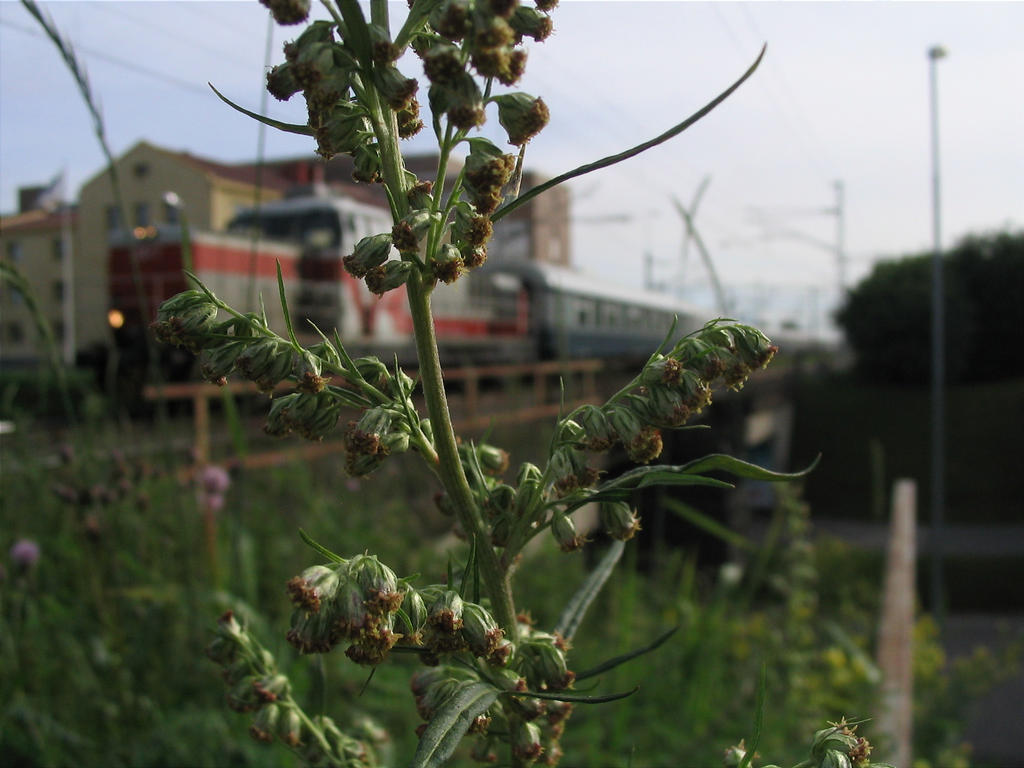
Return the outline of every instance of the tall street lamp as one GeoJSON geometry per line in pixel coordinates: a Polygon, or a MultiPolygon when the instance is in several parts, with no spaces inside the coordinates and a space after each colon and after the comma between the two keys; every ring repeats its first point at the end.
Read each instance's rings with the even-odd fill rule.
{"type": "Polygon", "coordinates": [[[931,378],[931,412],[932,430],[931,453],[931,523],[932,533],[931,594],[932,610],[941,628],[944,617],[944,587],[942,570],[944,538],[945,457],[944,452],[945,426],[944,422],[945,408],[944,380],[945,376],[945,347],[943,267],[941,248],[940,183],[938,117],[937,62],[948,54],[943,47],[936,45],[928,49],[929,69],[932,161],[933,243],[931,342],[932,363],[931,378]]]}

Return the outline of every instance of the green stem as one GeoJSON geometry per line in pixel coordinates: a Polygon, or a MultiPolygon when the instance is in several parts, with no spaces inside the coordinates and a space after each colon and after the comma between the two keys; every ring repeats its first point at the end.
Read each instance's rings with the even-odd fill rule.
{"type": "Polygon", "coordinates": [[[491,606],[496,619],[510,640],[516,640],[517,626],[509,575],[502,565],[486,534],[485,526],[475,502],[458,453],[457,445],[445,393],[429,299],[429,290],[415,271],[407,284],[407,292],[414,325],[416,345],[420,366],[420,378],[433,428],[435,444],[439,461],[439,473],[446,490],[455,506],[459,520],[465,531],[476,541],[481,575],[491,601],[491,606]]]}

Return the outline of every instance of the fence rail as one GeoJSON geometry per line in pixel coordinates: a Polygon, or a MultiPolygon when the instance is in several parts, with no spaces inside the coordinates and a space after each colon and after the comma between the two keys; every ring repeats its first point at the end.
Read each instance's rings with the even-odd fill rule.
{"type": "MultiPolygon", "coordinates": [[[[588,359],[561,362],[557,361],[450,368],[443,372],[456,430],[469,433],[499,424],[531,422],[555,416],[559,413],[598,398],[597,374],[606,368],[603,360],[588,359]],[[563,391],[575,396],[562,402],[563,391]],[[523,394],[529,395],[522,403],[523,394]]],[[[146,400],[189,401],[192,405],[195,459],[199,466],[211,462],[211,400],[221,399],[227,394],[234,396],[254,396],[260,393],[253,382],[230,382],[222,386],[206,383],[173,383],[146,386],[144,393],[146,400]]],[[[279,465],[295,459],[320,457],[343,450],[343,441],[332,440],[250,453],[227,462],[250,468],[279,465]]],[[[293,387],[281,384],[274,393],[290,392],[293,387]]],[[[415,378],[416,370],[410,370],[409,374],[415,378]]]]}

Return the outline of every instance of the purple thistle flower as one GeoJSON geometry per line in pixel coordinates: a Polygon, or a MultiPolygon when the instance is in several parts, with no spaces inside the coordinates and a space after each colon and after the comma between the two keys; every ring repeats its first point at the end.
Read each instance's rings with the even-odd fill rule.
{"type": "Polygon", "coordinates": [[[207,465],[200,471],[198,480],[200,487],[205,494],[211,495],[222,495],[227,491],[231,484],[230,476],[225,468],[214,465],[207,465]]]}
{"type": "Polygon", "coordinates": [[[23,570],[27,570],[33,567],[39,559],[40,555],[40,549],[38,544],[34,540],[28,539],[18,539],[11,547],[9,553],[11,559],[14,564],[23,570]]]}

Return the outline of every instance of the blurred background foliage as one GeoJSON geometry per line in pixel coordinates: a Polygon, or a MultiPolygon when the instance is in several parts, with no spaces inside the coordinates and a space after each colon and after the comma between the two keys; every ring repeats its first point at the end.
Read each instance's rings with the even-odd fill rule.
{"type": "MultiPolygon", "coordinates": [[[[1,545],[6,554],[17,539],[31,539],[39,545],[39,560],[27,565],[5,556],[0,604],[0,752],[9,766],[289,765],[293,759],[284,749],[259,746],[246,736],[246,719],[226,709],[216,667],[202,656],[218,614],[231,607],[276,654],[302,700],[345,721],[368,714],[389,731],[398,760],[413,749],[417,719],[407,681],[417,661],[397,655],[371,678],[337,653],[324,658],[323,678],[314,658],[299,658],[283,639],[290,609],[282,585],[318,557],[297,538],[299,527],[339,552],[374,551],[398,572],[440,581],[447,567],[448,523],[433,507],[429,482],[415,462],[390,462],[372,482],[343,481],[340,462],[330,459],[232,475],[224,506],[211,518],[200,500],[187,451],[164,448],[137,459],[120,452],[125,440],[99,427],[77,431],[75,441],[49,446],[43,463],[35,440],[6,436],[1,545]]],[[[647,643],[673,625],[680,628],[662,648],[598,679],[601,693],[641,687],[630,699],[598,708],[577,706],[563,745],[566,765],[718,765],[724,748],[751,733],[761,664],[768,668],[768,716],[759,752],[771,760],[796,762],[804,756],[809,735],[828,718],[876,714],[878,674],[872,662],[880,567],[839,542],[812,543],[806,507],[792,492],[781,495],[764,544],[740,562],[714,566],[679,550],[653,560],[630,555],[579,633],[571,661],[579,670],[647,643]]],[[[919,758],[939,766],[959,748],[965,702],[1006,673],[992,654],[974,660],[987,678],[946,665],[935,634],[925,626],[919,633],[919,758]]],[[[563,555],[548,541],[518,571],[517,593],[530,596],[533,619],[549,627],[604,545],[596,540],[583,554],[563,555]]],[[[494,439],[534,440],[533,430],[494,439]]]]}

